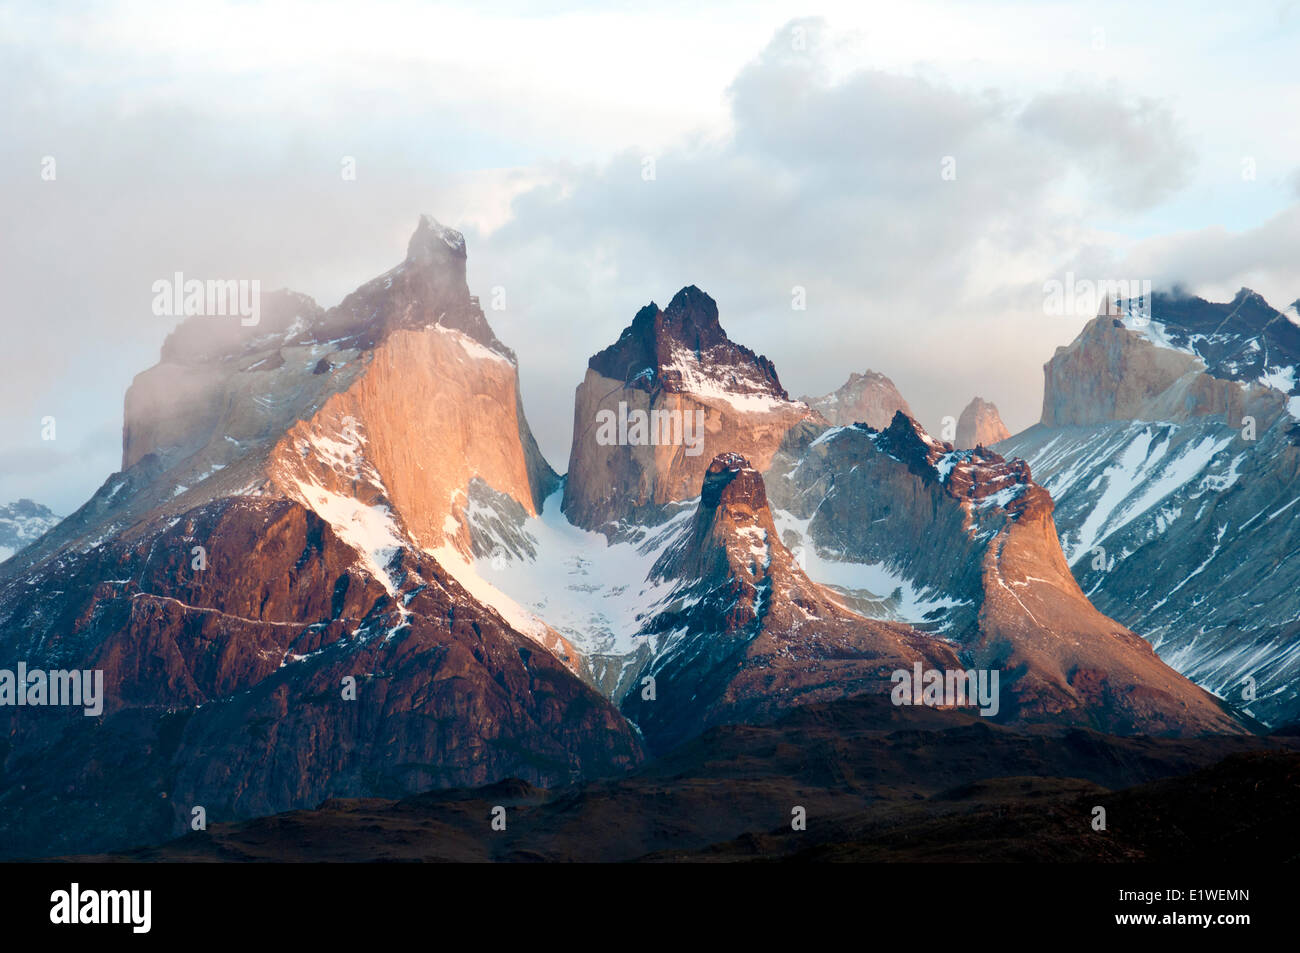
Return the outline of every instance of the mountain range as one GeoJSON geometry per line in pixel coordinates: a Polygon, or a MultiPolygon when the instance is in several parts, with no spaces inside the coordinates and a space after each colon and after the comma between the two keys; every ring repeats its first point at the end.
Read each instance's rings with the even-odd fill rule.
{"type": "Polygon", "coordinates": [[[1300,718],[1300,546],[1300,389],[1300,331],[1295,304],[1280,312],[1244,288],[1229,303],[1156,293],[1145,308],[1122,305],[1092,320],[1069,346],[1061,349],[1047,362],[1041,423],[996,445],[1000,452],[1025,458],[1055,501],[1062,549],[1083,590],[1099,608],[1142,634],[1172,667],[1266,723],[1283,726],[1300,718]]]}
{"type": "Polygon", "coordinates": [[[21,499],[16,502],[0,506],[0,561],[7,559],[39,538],[59,522],[59,518],[47,507],[28,499],[21,499]]]}
{"type": "MultiPolygon", "coordinates": [[[[572,452],[562,477],[543,458],[523,412],[517,356],[497,338],[467,283],[464,236],[422,215],[401,262],[327,309],[290,290],[264,294],[257,326],[222,317],[187,317],[125,394],[122,465],[84,505],[0,565],[0,655],[38,669],[102,669],[107,693],[102,718],[60,708],[1,708],[0,807],[6,856],[98,853],[158,842],[188,829],[195,806],[218,824],[315,806],[330,798],[396,798],[506,782],[528,793],[642,777],[719,731],[773,725],[867,698],[855,716],[886,730],[899,671],[999,673],[997,705],[983,716],[970,696],[932,703],[935,726],[1073,744],[1080,730],[1102,738],[1218,739],[1214,752],[1254,750],[1259,733],[1296,717],[1296,562],[1290,558],[1299,397],[1291,398],[1300,348],[1295,322],[1245,291],[1231,305],[1158,298],[1154,321],[1100,316],[1048,363],[1042,423],[1010,437],[991,403],[975,398],[946,442],[925,431],[888,377],[867,370],[824,398],[790,398],[772,361],[729,338],[714,299],[694,285],[638,309],[616,341],[594,350],[575,392],[572,452]],[[1245,674],[1255,680],[1253,698],[1235,692],[1245,674]]],[[[1107,776],[1107,785],[1163,778],[1168,770],[1107,776]]],[[[1072,755],[1056,752],[1052,770],[1067,778],[1072,755]]]]}

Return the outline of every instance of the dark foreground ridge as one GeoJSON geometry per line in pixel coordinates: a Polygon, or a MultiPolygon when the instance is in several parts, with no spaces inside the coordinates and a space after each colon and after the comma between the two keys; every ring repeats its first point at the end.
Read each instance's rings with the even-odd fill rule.
{"type": "Polygon", "coordinates": [[[1293,810],[1300,792],[1300,739],[1240,736],[1184,740],[1105,736],[1085,729],[1014,730],[954,711],[897,708],[879,696],[865,695],[830,704],[805,706],[765,726],[720,725],[626,777],[546,790],[513,778],[475,789],[444,790],[403,799],[334,799],[316,808],[213,827],[155,847],[77,860],[145,861],[742,861],[774,859],[844,861],[1282,861],[1300,855],[1300,824],[1293,810]],[[792,830],[791,811],[798,805],[807,811],[807,830],[792,830]],[[506,831],[491,830],[492,811],[505,808],[506,831]],[[1107,810],[1107,831],[1093,830],[1093,809],[1107,810]]]}

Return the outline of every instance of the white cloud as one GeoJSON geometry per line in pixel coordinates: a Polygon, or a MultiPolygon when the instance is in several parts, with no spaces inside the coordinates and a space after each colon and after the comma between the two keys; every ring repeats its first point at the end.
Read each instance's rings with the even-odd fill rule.
{"type": "Polygon", "coordinates": [[[69,12],[30,2],[0,6],[0,179],[8,224],[0,239],[11,368],[0,380],[0,455],[39,463],[36,420],[57,413],[61,445],[85,447],[33,479],[0,472],[0,501],[26,494],[68,512],[118,464],[112,441],[83,436],[114,432],[129,379],[154,361],[167,327],[148,312],[152,280],[175,271],[260,278],[264,287],[293,286],[327,305],[400,259],[417,213],[428,210],[468,232],[472,289],[507,285],[511,310],[488,317],[522,357],[526,408],[554,465],[564,468],[575,386],[590,354],[613,339],[639,306],[693,282],[716,296],[731,335],[773,358],[791,392],[826,391],[868,365],[890,374],[931,425],[976,393],[996,401],[1014,430],[1037,417],[1043,361],[1078,325],[1042,316],[1041,281],[1062,272],[1156,276],[1212,292],[1250,283],[1271,299],[1292,299],[1300,125],[1286,121],[1300,106],[1293,54],[1300,13],[1294,4],[1187,10],[1178,4],[862,3],[828,2],[810,50],[795,51],[780,27],[807,12],[801,3],[664,2],[651,8],[410,3],[240,3],[88,5],[69,12]],[[809,312],[789,311],[791,285],[808,287],[809,312]],[[42,156],[58,158],[57,182],[39,180],[42,156]],[[957,181],[939,180],[942,156],[956,157],[957,181]],[[343,155],[357,158],[357,181],[339,179],[343,155]],[[656,156],[656,181],[640,180],[644,155],[656,156]],[[1256,160],[1258,180],[1242,182],[1241,158],[1256,160]]]}
{"type": "Polygon", "coordinates": [[[564,191],[546,186],[515,200],[513,220],[479,244],[479,257],[509,276],[514,298],[528,318],[499,332],[524,338],[521,354],[541,354],[562,372],[525,389],[534,425],[552,458],[562,461],[567,450],[566,403],[588,355],[614,339],[636,310],[652,297],[664,303],[681,285],[695,283],[718,299],[724,325],[733,337],[774,359],[791,392],[823,393],[867,366],[893,376],[923,420],[956,416],[975,393],[995,400],[1014,427],[1035,420],[1041,401],[1041,363],[1072,336],[1079,325],[1043,315],[1041,282],[1100,235],[1088,226],[1087,212],[1152,202],[1184,180],[1190,155],[1170,116],[1153,102],[1129,101],[1112,87],[1049,93],[1021,103],[1000,94],[962,92],[934,80],[876,70],[831,71],[822,56],[834,38],[819,21],[802,20],[783,28],[732,84],[731,137],[681,145],[658,156],[655,181],[643,181],[637,153],[566,175],[564,191]],[[558,275],[582,274],[585,321],[573,323],[572,288],[554,289],[558,275]],[[807,288],[808,312],[791,312],[791,287],[807,288]],[[1069,118],[1084,112],[1095,136],[1075,134],[1069,118]],[[943,178],[943,161],[955,160],[956,180],[943,178]],[[791,47],[794,28],[809,41],[802,50],[791,47]]]}

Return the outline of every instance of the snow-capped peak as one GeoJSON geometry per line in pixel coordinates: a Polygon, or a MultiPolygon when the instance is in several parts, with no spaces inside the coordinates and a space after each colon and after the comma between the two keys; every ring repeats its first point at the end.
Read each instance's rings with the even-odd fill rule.
{"type": "Polygon", "coordinates": [[[0,561],[8,558],[31,543],[57,524],[62,519],[46,507],[31,500],[25,498],[0,507],[0,561]]]}
{"type": "Polygon", "coordinates": [[[463,234],[456,230],[443,225],[432,215],[428,213],[422,213],[417,227],[416,236],[418,237],[421,232],[426,232],[440,240],[448,247],[457,252],[464,252],[466,246],[463,234]]]}

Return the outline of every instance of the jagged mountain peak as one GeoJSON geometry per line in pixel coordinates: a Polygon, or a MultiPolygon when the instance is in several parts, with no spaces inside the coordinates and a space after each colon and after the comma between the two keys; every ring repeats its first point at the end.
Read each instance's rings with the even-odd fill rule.
{"type": "Polygon", "coordinates": [[[515,353],[497,338],[475,296],[470,294],[466,276],[467,253],[464,235],[422,214],[408,243],[407,256],[402,263],[358,288],[322,317],[313,330],[313,340],[352,344],[363,349],[372,348],[395,330],[415,330],[436,325],[456,330],[515,364],[515,353]]]}
{"type": "Polygon", "coordinates": [[[868,692],[887,693],[891,671],[914,664],[956,666],[958,658],[949,646],[909,627],[866,618],[846,609],[839,596],[811,579],[778,534],[767,499],[764,477],[741,452],[727,451],[714,456],[703,474],[694,519],[683,524],[651,569],[651,578],[674,588],[641,628],[649,656],[639,676],[652,675],[661,687],[660,701],[647,704],[639,690],[626,693],[622,708],[638,723],[652,749],[661,750],[715,723],[768,720],[788,707],[868,692]]]}
{"type": "Polygon", "coordinates": [[[701,509],[710,509],[735,501],[741,501],[756,509],[768,506],[761,474],[752,468],[743,455],[733,452],[726,452],[716,456],[706,471],[701,493],[701,509]]]}
{"type": "Polygon", "coordinates": [[[623,523],[657,523],[671,514],[674,505],[695,497],[710,461],[719,447],[743,453],[761,473],[791,429],[818,418],[804,403],[790,400],[771,361],[729,338],[719,322],[717,304],[693,284],[676,293],[665,310],[652,303],[642,307],[614,343],[595,354],[575,397],[574,433],[562,510],[576,525],[617,535],[623,523]]]}
{"type": "Polygon", "coordinates": [[[765,482],[784,536],[808,554],[810,578],[843,588],[846,601],[855,609],[943,632],[944,641],[959,647],[965,662],[1002,670],[1003,716],[1015,720],[1071,721],[1110,730],[1192,734],[1206,730],[1241,730],[1240,722],[1217,702],[1163,665],[1140,638],[1095,610],[1071,574],[1055,530],[1051,494],[1033,480],[1028,463],[985,449],[957,450],[928,436],[915,421],[899,413],[884,431],[855,426],[831,429],[808,444],[800,456],[773,466],[765,482]]]}
{"type": "Polygon", "coordinates": [[[1152,294],[1149,301],[1121,300],[1116,307],[1103,307],[1069,346],[1059,349],[1045,367],[1043,426],[1092,425],[1121,420],[1176,421],[1219,415],[1236,424],[1249,415],[1267,427],[1288,411],[1300,419],[1300,328],[1251,289],[1243,288],[1229,302],[1214,302],[1177,292],[1152,294]]]}
{"type": "Polygon", "coordinates": [[[955,437],[956,446],[963,449],[969,449],[981,446],[986,447],[1005,439],[1011,435],[1002,420],[995,404],[976,395],[958,418],[955,437]]]}
{"type": "MultiPolygon", "coordinates": [[[[1156,291],[1150,295],[1149,317],[1165,326],[1183,330],[1190,335],[1222,333],[1237,334],[1253,334],[1262,332],[1282,316],[1282,312],[1272,307],[1262,295],[1250,288],[1243,286],[1227,302],[1217,302],[1176,289],[1168,292],[1156,291]]],[[[1136,314],[1139,302],[1132,300],[1120,300],[1117,307],[1108,312],[1103,304],[1101,311],[1102,316],[1116,312],[1124,318],[1136,314]]]]}
{"type": "Polygon", "coordinates": [[[923,470],[932,470],[944,453],[954,450],[953,445],[934,439],[917,420],[900,410],[895,412],[888,427],[880,431],[876,441],[878,447],[903,462],[923,470]]]}
{"type": "Polygon", "coordinates": [[[713,298],[694,285],[682,287],[674,296],[666,309],[660,309],[653,300],[637,312],[630,326],[621,333],[619,341],[638,339],[649,342],[663,336],[671,336],[684,345],[700,349],[710,347],[727,339],[719,321],[719,311],[713,298]]]}
{"type": "Polygon", "coordinates": [[[862,372],[851,372],[847,381],[850,384],[863,381],[883,381],[892,383],[891,379],[882,373],[869,369],[862,372]]]}
{"type": "Polygon", "coordinates": [[[682,288],[674,295],[664,313],[664,327],[685,343],[701,350],[723,341],[727,338],[720,325],[718,308],[714,299],[695,285],[690,285],[682,288]]]}
{"type": "Polygon", "coordinates": [[[911,416],[912,410],[891,379],[885,375],[869,369],[862,373],[852,372],[843,386],[830,393],[816,398],[806,396],[799,398],[833,425],[847,425],[860,422],[879,429],[887,428],[897,410],[911,416]]]}
{"type": "Polygon", "coordinates": [[[558,481],[537,448],[522,412],[514,354],[497,340],[465,282],[465,253],[458,233],[423,215],[411,240],[412,257],[362,286],[325,312],[308,297],[284,290],[264,295],[260,325],[245,328],[193,315],[166,341],[159,363],[137,375],[125,398],[122,470],[59,529],[58,537],[24,555],[36,560],[64,545],[80,546],[140,521],[171,517],[215,498],[285,494],[311,508],[334,508],[343,528],[358,522],[409,536],[432,549],[449,540],[463,553],[471,546],[463,520],[470,480],[476,475],[533,512],[558,481]]]}
{"type": "MultiPolygon", "coordinates": [[[[470,523],[489,494],[523,515],[535,514],[557,480],[538,451],[522,412],[516,362],[499,349],[464,281],[464,251],[449,230],[422,218],[408,260],[306,321],[268,313],[249,341],[223,352],[185,331],[129,387],[124,410],[123,465],[84,506],[0,568],[0,652],[38,664],[102,670],[106,730],[79,734],[44,786],[8,787],[5,810],[17,829],[35,829],[57,798],[48,792],[90,785],[125,818],[138,818],[132,839],[168,836],[174,817],[125,807],[162,794],[166,804],[223,803],[225,811],[268,813],[317,803],[329,793],[416,792],[437,783],[475,785],[512,776],[550,785],[592,772],[616,773],[641,760],[642,744],[613,706],[581,681],[558,636],[519,629],[481,598],[462,567],[473,546],[470,523]],[[348,675],[360,684],[347,718],[337,718],[322,706],[348,675]],[[83,773],[126,751],[146,753],[103,785],[83,773]],[[163,711],[178,712],[188,741],[174,727],[163,711]]],[[[17,758],[28,759],[64,735],[66,722],[17,718],[0,712],[0,729],[17,758]]],[[[52,824],[83,838],[121,837],[68,806],[52,824]]],[[[281,294],[286,310],[307,300],[281,294]]]]}
{"type": "Polygon", "coordinates": [[[425,213],[420,215],[416,228],[409,241],[406,262],[416,264],[426,264],[440,257],[449,257],[463,259],[467,257],[465,237],[461,232],[443,225],[432,215],[425,213]]]}
{"type": "Polygon", "coordinates": [[[60,518],[47,507],[27,498],[21,498],[14,502],[0,506],[0,562],[25,547],[59,523],[60,518]]]}
{"type": "MultiPolygon", "coordinates": [[[[287,346],[328,344],[338,349],[372,350],[394,331],[440,325],[456,330],[514,363],[515,353],[497,338],[466,282],[467,251],[463,234],[440,224],[432,215],[423,214],[408,242],[406,258],[397,266],[361,285],[338,305],[326,311],[309,296],[288,289],[260,292],[255,323],[230,307],[228,314],[190,314],[175,327],[163,343],[162,360],[193,365],[207,364],[287,346]]],[[[230,294],[242,294],[245,305],[251,297],[243,288],[230,294]]]]}
{"type": "Polygon", "coordinates": [[[717,304],[709,295],[692,284],[678,291],[664,310],[652,302],[640,309],[616,342],[593,356],[588,365],[604,377],[646,390],[711,394],[731,392],[742,396],[759,394],[783,400],[789,399],[770,360],[731,340],[720,324],[717,304]]]}
{"type": "Polygon", "coordinates": [[[708,587],[723,577],[745,578],[752,583],[774,567],[774,563],[789,563],[788,554],[779,541],[769,508],[763,478],[740,452],[728,451],[716,455],[704,472],[694,521],[689,531],[683,534],[679,545],[665,552],[650,575],[657,578],[678,577],[695,584],[703,579],[708,587]]]}
{"type": "Polygon", "coordinates": [[[1214,376],[1237,380],[1252,380],[1250,371],[1257,366],[1291,366],[1300,361],[1300,329],[1261,295],[1248,287],[1242,287],[1228,302],[1214,302],[1198,296],[1174,292],[1152,294],[1149,311],[1140,311],[1129,301],[1120,302],[1118,310],[1122,326],[1141,334],[1156,345],[1186,352],[1200,358],[1214,376]]]}
{"type": "MultiPolygon", "coordinates": [[[[978,513],[1006,513],[1014,520],[1033,503],[1051,509],[1050,496],[1034,482],[1027,462],[1022,459],[1008,459],[984,446],[961,448],[932,437],[917,420],[899,411],[895,415],[889,427],[879,431],[867,426],[839,429],[826,433],[822,442],[833,441],[837,431],[860,430],[867,433],[875,449],[902,463],[922,480],[940,484],[947,495],[976,507],[978,513]]],[[[979,521],[975,520],[970,524],[973,530],[979,521]]]]}

